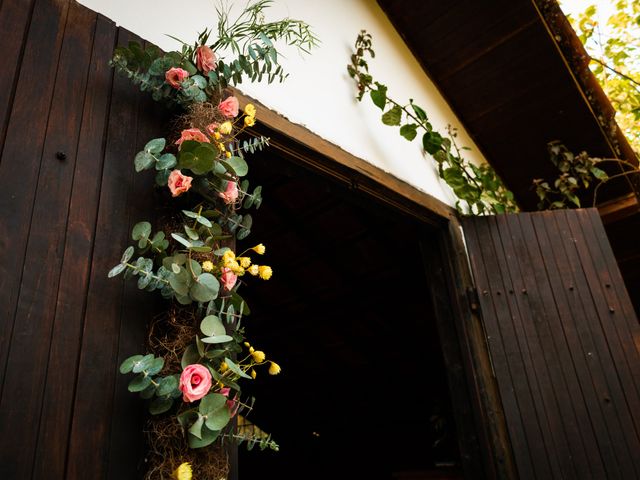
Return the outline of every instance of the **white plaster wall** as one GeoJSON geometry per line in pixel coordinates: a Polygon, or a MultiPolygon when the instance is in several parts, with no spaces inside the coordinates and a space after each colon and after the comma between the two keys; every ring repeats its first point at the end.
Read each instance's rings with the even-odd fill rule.
{"type": "MultiPolygon", "coordinates": [[[[290,76],[283,84],[240,84],[241,90],[294,122],[305,126],[318,135],[401,179],[453,206],[454,197],[446,185],[439,179],[432,160],[423,156],[417,139],[410,143],[398,135],[397,128],[383,125],[379,119],[381,112],[367,98],[360,104],[355,99],[355,84],[345,71],[358,32],[363,28],[372,34],[376,58],[369,62],[373,77],[389,87],[388,95],[401,102],[412,98],[426,110],[435,129],[443,133],[448,123],[458,128],[460,144],[473,149],[465,155],[476,163],[485,161],[433,84],[420,67],[375,0],[276,0],[268,10],[267,20],[272,20],[286,16],[308,22],[322,43],[311,55],[301,55],[292,50],[282,50],[286,58],[281,59],[281,63],[290,76]]],[[[117,23],[166,50],[179,49],[179,44],[166,35],[171,35],[191,43],[202,29],[216,25],[216,1],[210,0],[78,0],[84,5],[107,16],[117,23]]],[[[245,5],[243,1],[234,6],[245,5]]]]}

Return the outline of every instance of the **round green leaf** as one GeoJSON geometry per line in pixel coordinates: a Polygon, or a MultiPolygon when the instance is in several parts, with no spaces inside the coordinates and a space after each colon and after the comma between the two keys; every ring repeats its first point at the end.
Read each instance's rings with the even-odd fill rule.
{"type": "Polygon", "coordinates": [[[156,357],[151,364],[147,370],[147,374],[152,375],[154,375],[160,372],[164,366],[164,358],[160,357],[156,357]]]}
{"type": "Polygon", "coordinates": [[[140,172],[149,168],[155,163],[155,159],[149,152],[145,151],[141,151],[135,156],[134,160],[134,164],[136,172],[140,172]]]}
{"type": "Polygon", "coordinates": [[[181,365],[183,369],[192,364],[198,363],[200,356],[198,352],[195,344],[188,345],[183,354],[181,361],[181,365]]]}
{"type": "Polygon", "coordinates": [[[233,337],[226,335],[218,335],[216,336],[205,337],[200,340],[204,343],[211,344],[225,343],[233,340],[233,337]]]}
{"type": "Polygon", "coordinates": [[[236,156],[232,156],[226,160],[221,162],[226,168],[229,172],[237,175],[238,176],[245,176],[248,172],[248,166],[245,160],[241,157],[236,156]]]}
{"type": "Polygon", "coordinates": [[[189,433],[199,439],[202,439],[202,433],[201,435],[203,425],[204,423],[204,417],[201,415],[199,415],[197,420],[194,423],[188,430],[189,433]]]}
{"type": "Polygon", "coordinates": [[[209,315],[204,318],[201,322],[200,327],[202,333],[209,337],[213,336],[222,335],[226,335],[226,330],[220,319],[214,315],[209,315]]]}
{"type": "Polygon", "coordinates": [[[131,372],[133,368],[136,363],[143,359],[143,355],[134,355],[124,360],[120,366],[120,373],[124,374],[129,373],[131,372]]]}
{"type": "Polygon", "coordinates": [[[127,389],[131,392],[140,392],[146,389],[151,384],[152,380],[151,378],[142,374],[138,374],[129,384],[127,389]]]}
{"type": "Polygon", "coordinates": [[[163,413],[167,411],[172,407],[173,403],[173,399],[165,397],[158,397],[153,400],[149,406],[149,412],[153,415],[157,415],[163,413]]]}
{"type": "Polygon", "coordinates": [[[152,154],[157,154],[161,152],[165,147],[167,141],[163,138],[157,138],[151,140],[145,145],[144,150],[152,154]]]}
{"type": "Polygon", "coordinates": [[[220,430],[226,426],[231,418],[229,410],[226,405],[207,414],[206,417],[206,425],[209,429],[214,430],[220,430]]]}
{"type": "Polygon", "coordinates": [[[157,391],[157,396],[163,396],[171,394],[174,390],[178,388],[179,382],[177,376],[173,375],[161,378],[158,380],[159,385],[157,391]]]}
{"type": "Polygon", "coordinates": [[[177,163],[176,157],[173,154],[168,153],[161,155],[155,166],[156,170],[161,170],[173,168],[177,163]]]}
{"type": "Polygon", "coordinates": [[[207,302],[217,298],[219,287],[219,282],[214,275],[207,273],[202,273],[191,287],[190,292],[189,292],[192,299],[200,302],[207,302]]]}
{"type": "Polygon", "coordinates": [[[151,233],[151,223],[144,221],[138,223],[133,227],[132,232],[132,240],[138,240],[142,238],[148,238],[151,233]]]}
{"type": "Polygon", "coordinates": [[[201,439],[191,434],[188,435],[188,443],[191,448],[200,448],[205,447],[213,443],[219,435],[220,431],[213,431],[204,426],[201,430],[201,439]]]}
{"type": "Polygon", "coordinates": [[[139,373],[144,371],[148,369],[152,364],[154,360],[154,354],[148,354],[143,357],[135,362],[134,363],[132,370],[133,373],[139,373]]]}
{"type": "MultiPolygon", "coordinates": [[[[211,393],[202,398],[199,407],[199,412],[203,415],[207,415],[225,406],[228,397],[218,393],[211,393]]],[[[217,430],[214,427],[213,430],[217,430]]]]}

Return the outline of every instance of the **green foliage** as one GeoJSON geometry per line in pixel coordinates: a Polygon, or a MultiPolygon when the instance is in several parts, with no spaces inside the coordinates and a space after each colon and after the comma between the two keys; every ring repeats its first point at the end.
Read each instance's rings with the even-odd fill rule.
{"type": "MultiPolygon", "coordinates": [[[[135,43],[116,49],[111,64],[156,100],[183,107],[205,102],[218,109],[211,118],[229,117],[228,125],[214,127],[208,122],[206,133],[194,127],[182,132],[180,142],[169,142],[164,138],[151,139],[133,160],[136,172],[155,171],[155,185],[169,188],[172,197],[180,196],[180,208],[163,209],[162,228],[156,231],[151,221],[140,221],[133,226],[131,236],[134,244],[125,250],[118,264],[109,271],[108,277],[120,276],[136,278],[139,289],[158,292],[172,304],[172,312],[186,312],[190,319],[195,314],[199,330],[190,344],[177,351],[167,348],[167,355],[173,360],[179,355],[181,368],[174,369],[175,362],[153,354],[135,355],[124,360],[119,368],[122,373],[134,375],[127,387],[146,401],[151,415],[175,414],[191,448],[203,448],[225,438],[241,438],[228,423],[233,414],[252,408],[240,401],[241,381],[254,379],[258,365],[269,365],[263,352],[255,352],[246,342],[242,320],[251,310],[237,291],[249,275],[269,279],[271,268],[253,264],[249,254],[263,254],[265,247],[261,244],[237,255],[227,245],[235,238],[242,240],[252,232],[253,216],[241,209],[259,208],[262,202],[262,186],[249,187],[249,165],[244,154],[254,154],[269,145],[269,138],[250,135],[240,139],[240,134],[255,123],[256,108],[247,104],[241,117],[233,118],[219,104],[223,89],[246,78],[256,81],[281,81],[287,76],[278,62],[281,54],[276,44],[281,41],[306,52],[318,41],[304,22],[288,19],[265,23],[262,14],[271,1],[259,0],[248,5],[236,20],[230,21],[227,11],[219,10],[218,29],[204,30],[193,45],[183,44],[181,51],[164,53],[152,46],[145,49],[135,43]],[[185,367],[198,364],[200,375],[211,374],[211,388],[193,402],[182,401],[185,367]],[[164,77],[171,68],[183,69],[184,80],[172,86],[164,77]],[[215,52],[216,64],[199,62],[206,53],[211,61],[210,49],[215,52]],[[212,32],[219,34],[217,39],[209,41],[212,32]]],[[[250,439],[248,446],[259,443],[261,447],[277,450],[278,445],[269,438],[250,439]]]]}
{"type": "Polygon", "coordinates": [[[591,157],[584,151],[576,155],[571,152],[560,141],[556,141],[548,143],[548,149],[551,161],[557,169],[560,174],[553,180],[533,179],[533,186],[539,199],[538,208],[542,210],[551,209],[578,208],[583,207],[580,197],[591,193],[592,199],[592,207],[597,205],[597,195],[600,187],[611,179],[639,173],[638,167],[628,162],[618,159],[604,159],[591,157]],[[617,164],[620,168],[620,173],[610,176],[600,167],[607,163],[617,164]]]}
{"type": "Polygon", "coordinates": [[[584,11],[575,18],[568,17],[591,58],[590,67],[609,98],[616,112],[616,120],[636,152],[640,152],[640,129],[638,125],[640,118],[640,20],[640,1],[619,0],[614,3],[616,11],[604,22],[600,20],[597,6],[588,4],[584,11]]]}
{"type": "Polygon", "coordinates": [[[422,147],[436,162],[439,175],[447,184],[458,198],[456,206],[459,212],[467,214],[496,214],[519,211],[513,194],[507,189],[491,166],[487,164],[478,166],[464,159],[456,142],[457,132],[449,126],[446,136],[432,129],[426,112],[411,99],[408,104],[401,104],[389,97],[387,86],[373,79],[369,72],[365,55],[375,58],[371,35],[363,30],[358,36],[355,46],[355,51],[351,56],[351,62],[347,67],[348,73],[355,80],[358,90],[357,100],[361,100],[368,91],[373,104],[384,112],[381,117],[382,124],[399,127],[399,134],[409,141],[414,141],[420,130],[422,147]]]}

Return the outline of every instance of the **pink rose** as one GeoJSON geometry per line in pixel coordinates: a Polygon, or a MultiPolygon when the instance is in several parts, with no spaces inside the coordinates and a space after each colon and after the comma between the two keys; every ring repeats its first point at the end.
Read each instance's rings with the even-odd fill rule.
{"type": "Polygon", "coordinates": [[[189,77],[189,73],[185,70],[180,68],[175,68],[175,67],[168,70],[165,74],[165,78],[166,82],[174,88],[179,89],[181,88],[181,84],[185,79],[189,77]]]}
{"type": "Polygon", "coordinates": [[[194,140],[194,141],[210,143],[209,138],[197,128],[190,129],[186,129],[181,132],[181,137],[174,143],[180,146],[184,141],[189,140],[194,140]]]}
{"type": "Polygon", "coordinates": [[[218,196],[223,199],[224,203],[229,204],[234,204],[238,197],[238,190],[236,182],[228,182],[227,187],[225,192],[218,192],[218,196]]]}
{"type": "Polygon", "coordinates": [[[196,49],[196,62],[197,68],[206,74],[216,68],[216,57],[213,51],[206,45],[202,45],[196,49]]]}
{"type": "Polygon", "coordinates": [[[173,170],[169,176],[168,181],[168,186],[174,198],[188,191],[191,187],[191,183],[194,178],[187,176],[183,175],[180,170],[173,170]]]}
{"type": "Polygon", "coordinates": [[[212,378],[211,374],[207,368],[200,364],[193,364],[187,366],[183,371],[180,377],[179,388],[183,393],[183,401],[188,402],[193,402],[202,398],[208,393],[212,385],[212,378]]]}
{"type": "Polygon", "coordinates": [[[224,116],[228,118],[232,118],[237,116],[239,112],[239,102],[237,98],[233,96],[231,96],[219,103],[218,107],[220,111],[224,116]]]}
{"type": "Polygon", "coordinates": [[[233,273],[232,269],[223,266],[222,270],[222,274],[220,278],[221,283],[222,283],[227,291],[231,291],[231,290],[235,285],[237,281],[237,275],[233,273]]]}

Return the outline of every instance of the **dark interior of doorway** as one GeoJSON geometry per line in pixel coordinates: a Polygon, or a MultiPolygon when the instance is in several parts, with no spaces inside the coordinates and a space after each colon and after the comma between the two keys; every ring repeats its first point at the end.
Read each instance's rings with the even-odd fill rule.
{"type": "Polygon", "coordinates": [[[430,301],[429,288],[419,245],[420,235],[428,235],[424,225],[368,196],[292,162],[272,150],[251,158],[252,185],[262,184],[265,201],[257,213],[252,235],[239,246],[249,247],[258,241],[267,244],[267,253],[260,261],[272,266],[275,274],[269,282],[254,283],[244,293],[253,313],[243,321],[252,344],[282,365],[282,373],[275,377],[262,370],[248,391],[257,398],[249,420],[273,435],[281,448],[279,452],[239,449],[239,478],[317,479],[406,479],[461,478],[458,467],[459,455],[445,369],[430,301]]]}

